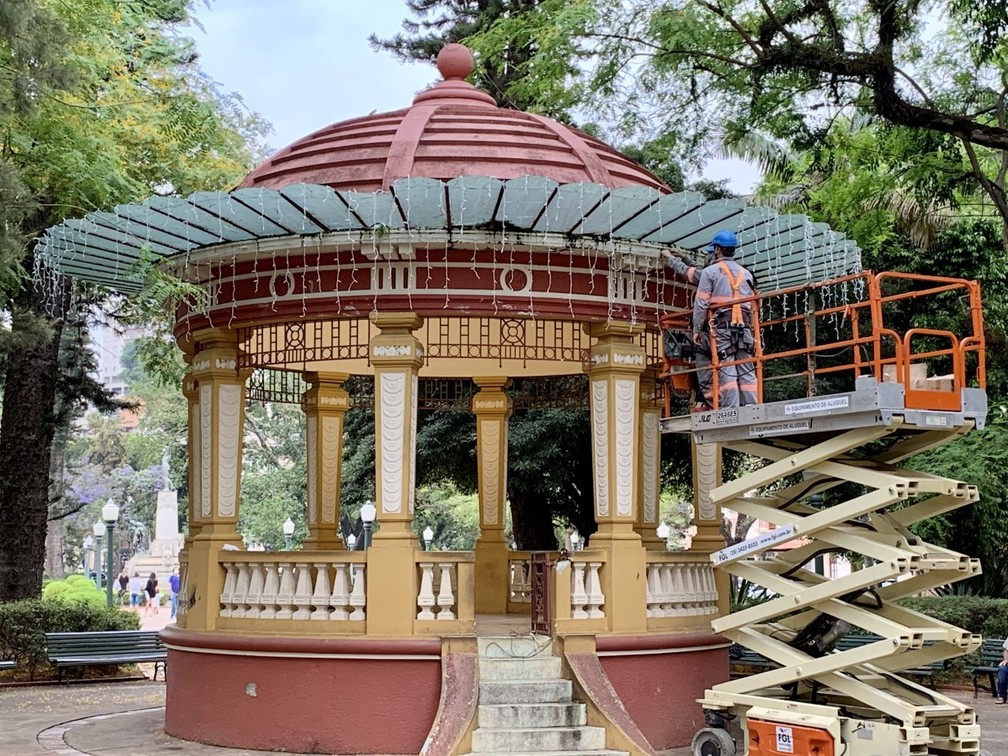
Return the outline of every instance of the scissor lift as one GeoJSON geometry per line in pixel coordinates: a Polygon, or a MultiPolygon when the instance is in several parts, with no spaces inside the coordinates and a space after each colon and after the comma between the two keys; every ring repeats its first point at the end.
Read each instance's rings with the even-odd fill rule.
{"type": "MultiPolygon", "coordinates": [[[[895,600],[980,574],[980,561],[924,542],[909,529],[912,524],[978,501],[975,485],[907,469],[899,464],[906,458],[983,427],[987,413],[979,290],[974,282],[893,274],[863,274],[862,298],[843,305],[843,325],[834,329],[838,338],[825,345],[815,338],[815,321],[840,311],[829,307],[777,317],[768,301],[792,292],[764,295],[759,308],[767,317],[759,332],[805,319],[805,348],[769,351],[761,338],[756,358],[761,397],[772,361],[797,359],[805,367],[788,376],[807,380],[805,396],[663,419],[663,432],[690,432],[698,444],[715,443],[763,461],[747,473],[712,490],[712,503],[776,525],[773,530],[711,555],[716,568],[766,589],[772,599],[711,622],[714,630],[780,666],[712,687],[701,700],[710,726],[697,734],[693,752],[699,756],[734,756],[737,748],[723,727],[725,719],[740,716],[747,754],[815,754],[819,756],[925,756],[931,754],[978,754],[980,731],[972,708],[903,677],[898,672],[967,653],[980,646],[980,637],[898,605],[895,600]],[[899,335],[884,322],[887,306],[911,298],[941,297],[951,292],[966,293],[968,334],[961,338],[948,332],[910,329],[899,335]],[[826,551],[861,555],[865,567],[832,580],[805,567],[826,551]],[[814,395],[818,378],[847,371],[854,373],[853,391],[814,395]],[[848,627],[880,639],[836,651],[832,647],[848,627]],[[949,376],[929,380],[921,367],[930,363],[952,368],[949,376]],[[825,363],[818,358],[847,349],[852,359],[825,363]],[[844,483],[851,494],[842,502],[836,490],[844,483]],[[886,284],[896,284],[896,293],[884,294],[886,284]]],[[[664,371],[682,387],[682,363],[664,371]]]]}

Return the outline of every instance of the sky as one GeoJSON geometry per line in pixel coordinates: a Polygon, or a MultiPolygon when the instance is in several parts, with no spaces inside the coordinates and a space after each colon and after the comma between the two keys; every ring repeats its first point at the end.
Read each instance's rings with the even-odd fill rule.
{"type": "MultiPolygon", "coordinates": [[[[416,94],[440,78],[433,65],[399,63],[390,53],[372,51],[366,39],[372,32],[385,39],[400,31],[402,20],[408,15],[405,0],[214,0],[207,6],[197,2],[194,13],[200,26],[189,29],[200,54],[201,68],[225,90],[239,93],[248,107],[271,123],[275,132],[266,139],[273,152],[318,129],[346,119],[407,107],[416,94]]],[[[703,177],[713,179],[730,178],[730,186],[738,193],[750,193],[759,177],[755,168],[736,160],[711,162],[706,168],[703,177]]]]}

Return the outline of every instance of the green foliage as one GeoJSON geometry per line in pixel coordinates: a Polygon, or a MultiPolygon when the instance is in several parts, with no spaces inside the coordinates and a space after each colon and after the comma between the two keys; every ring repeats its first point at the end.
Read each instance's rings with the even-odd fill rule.
{"type": "Polygon", "coordinates": [[[1008,599],[1003,599],[973,596],[917,596],[903,599],[899,602],[902,606],[985,637],[998,638],[1008,638],[1008,599]]]}
{"type": "Polygon", "coordinates": [[[26,599],[12,602],[0,603],[0,658],[15,660],[20,668],[27,670],[30,678],[34,679],[37,670],[47,665],[45,632],[68,632],[130,630],[139,629],[139,615],[114,608],[107,609],[103,601],[99,606],[88,602],[42,599],[26,599]]]}
{"type": "Polygon", "coordinates": [[[914,525],[913,530],[928,541],[981,559],[984,574],[963,583],[978,594],[997,597],[1008,596],[1008,522],[1004,514],[1008,503],[1008,415],[1002,407],[994,406],[984,430],[970,433],[955,442],[938,447],[913,459],[908,466],[924,471],[976,483],[980,492],[980,500],[974,504],[914,525]]]}
{"type": "Polygon", "coordinates": [[[413,530],[419,542],[423,544],[423,530],[429,526],[434,534],[431,543],[431,550],[472,550],[479,535],[479,521],[478,498],[475,494],[463,494],[450,484],[443,484],[424,488],[417,491],[416,510],[413,522],[413,530]]]}

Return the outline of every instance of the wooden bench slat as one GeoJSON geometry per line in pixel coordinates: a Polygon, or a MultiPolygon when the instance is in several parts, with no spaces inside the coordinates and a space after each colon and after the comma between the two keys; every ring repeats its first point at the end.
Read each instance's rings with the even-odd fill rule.
{"type": "Polygon", "coordinates": [[[157,631],[94,631],[86,632],[46,633],[47,653],[50,662],[56,666],[62,679],[62,668],[72,666],[127,664],[147,662],[155,662],[154,676],[156,680],[158,666],[166,668],[167,652],[157,631]]]}

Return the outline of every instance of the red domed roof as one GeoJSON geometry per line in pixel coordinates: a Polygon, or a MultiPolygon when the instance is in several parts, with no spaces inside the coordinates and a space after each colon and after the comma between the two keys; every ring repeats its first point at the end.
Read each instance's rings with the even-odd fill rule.
{"type": "Polygon", "coordinates": [[[332,124],[291,144],[260,165],[245,178],[240,187],[280,188],[295,183],[323,184],[338,189],[373,191],[389,188],[394,181],[408,176],[445,180],[468,175],[506,179],[529,175],[543,176],[564,183],[590,181],[612,188],[641,185],[669,191],[658,178],[598,139],[546,117],[497,107],[492,97],[464,81],[472,69],[472,55],[463,45],[447,45],[438,56],[438,68],[445,80],[416,96],[411,108],[376,114],[332,124]]]}

